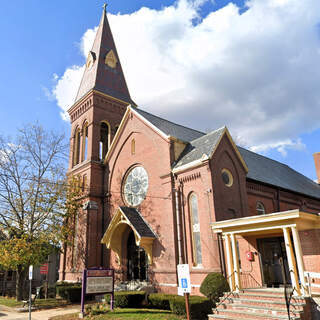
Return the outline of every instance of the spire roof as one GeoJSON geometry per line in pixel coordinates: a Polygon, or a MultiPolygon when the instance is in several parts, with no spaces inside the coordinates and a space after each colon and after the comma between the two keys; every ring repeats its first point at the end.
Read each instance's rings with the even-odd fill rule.
{"type": "Polygon", "coordinates": [[[102,15],[92,48],[88,55],[85,69],[77,94],[75,101],[76,102],[92,89],[129,103],[134,104],[130,96],[120,62],[110,27],[108,21],[106,11],[106,5],[104,5],[102,15]]]}

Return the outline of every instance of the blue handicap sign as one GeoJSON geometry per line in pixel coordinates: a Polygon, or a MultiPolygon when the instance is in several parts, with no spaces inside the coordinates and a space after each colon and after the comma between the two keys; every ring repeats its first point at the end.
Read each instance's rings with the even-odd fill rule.
{"type": "Polygon", "coordinates": [[[181,287],[184,288],[188,288],[187,278],[186,280],[186,278],[182,278],[181,281],[181,287]]]}

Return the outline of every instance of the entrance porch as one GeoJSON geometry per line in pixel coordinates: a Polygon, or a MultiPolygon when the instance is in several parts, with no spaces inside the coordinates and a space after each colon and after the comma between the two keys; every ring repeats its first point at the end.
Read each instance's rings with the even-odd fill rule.
{"type": "MultiPolygon", "coordinates": [[[[305,213],[298,210],[289,210],[291,211],[280,212],[258,216],[254,216],[212,223],[212,228],[215,232],[223,235],[225,246],[227,276],[231,290],[238,293],[242,288],[246,286],[241,279],[241,272],[244,265],[252,267],[252,274],[254,265],[258,270],[253,278],[258,286],[263,286],[278,287],[286,284],[291,285],[296,296],[304,296],[308,295],[307,281],[305,275],[305,265],[303,252],[301,246],[301,231],[319,229],[320,227],[320,217],[316,214],[305,213]],[[247,245],[248,250],[244,250],[243,242],[247,245]],[[254,278],[258,277],[259,281],[254,278]]],[[[315,243],[318,247],[320,243],[315,243]]]]}

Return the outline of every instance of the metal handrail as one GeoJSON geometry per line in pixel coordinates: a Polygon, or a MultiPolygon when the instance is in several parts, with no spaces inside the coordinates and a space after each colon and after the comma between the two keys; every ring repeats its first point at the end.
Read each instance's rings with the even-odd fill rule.
{"type": "Polygon", "coordinates": [[[290,320],[291,319],[290,312],[291,301],[294,291],[298,291],[297,290],[294,286],[291,291],[290,289],[289,296],[288,293],[288,289],[291,287],[286,284],[285,284],[284,288],[284,292],[286,304],[287,311],[288,315],[288,319],[290,320]]]}
{"type": "MultiPolygon", "coordinates": [[[[230,298],[228,297],[234,293],[235,292],[231,290],[225,297],[224,295],[224,297],[219,303],[215,305],[215,309],[219,308],[217,307],[220,306],[226,299],[230,298]]],[[[232,277],[235,273],[235,271],[234,271],[226,278],[227,282],[231,276],[232,277]]]]}

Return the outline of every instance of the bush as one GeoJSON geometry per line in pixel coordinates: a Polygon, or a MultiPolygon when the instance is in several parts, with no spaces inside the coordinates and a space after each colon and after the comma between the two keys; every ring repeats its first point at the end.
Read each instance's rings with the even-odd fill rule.
{"type": "Polygon", "coordinates": [[[223,293],[229,291],[229,286],[227,281],[221,273],[218,273],[214,272],[209,274],[206,277],[203,281],[200,287],[200,292],[211,300],[214,301],[218,301],[219,297],[223,295],[223,293]]]}
{"type": "Polygon", "coordinates": [[[80,302],[81,300],[81,291],[82,289],[81,284],[70,284],[66,285],[57,285],[56,287],[56,291],[59,296],[64,299],[70,302],[80,302]]]}
{"type": "Polygon", "coordinates": [[[150,307],[158,309],[166,310],[170,310],[170,299],[177,297],[176,295],[168,294],[154,293],[148,295],[148,302],[150,307]]]}
{"type": "MultiPolygon", "coordinates": [[[[212,313],[212,309],[213,305],[212,301],[204,297],[195,296],[191,296],[189,299],[190,316],[192,320],[193,319],[198,320],[207,319],[209,313],[212,313]]],[[[171,298],[170,303],[170,308],[172,312],[173,313],[179,315],[186,315],[185,297],[177,296],[175,298],[171,298]]]]}
{"type": "MultiPolygon", "coordinates": [[[[127,307],[132,308],[140,307],[145,299],[145,294],[147,294],[143,291],[117,291],[119,292],[114,292],[114,307],[118,307],[123,308],[127,307]]],[[[111,298],[111,294],[106,294],[105,297],[107,303],[110,303],[111,298]]]]}

